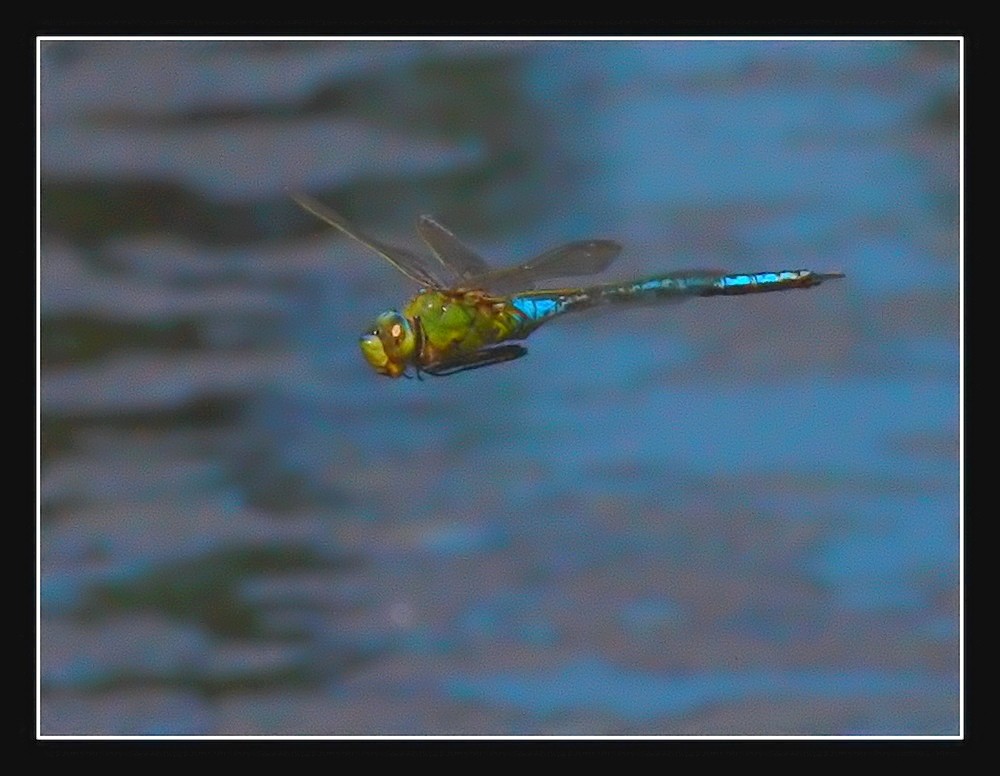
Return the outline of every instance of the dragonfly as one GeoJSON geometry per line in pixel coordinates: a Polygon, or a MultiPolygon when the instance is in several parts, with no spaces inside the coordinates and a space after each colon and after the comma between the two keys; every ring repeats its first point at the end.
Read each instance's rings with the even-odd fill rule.
{"type": "Polygon", "coordinates": [[[613,240],[595,239],[572,242],[556,247],[518,265],[495,268],[431,216],[420,216],[415,227],[434,259],[379,241],[330,208],[303,193],[291,193],[294,200],[307,211],[374,252],[421,287],[401,310],[391,309],[377,316],[372,327],[360,337],[360,348],[366,361],[377,373],[389,377],[442,376],[510,361],[528,354],[521,342],[546,322],[566,314],[600,306],[682,300],[691,297],[732,296],[815,287],[828,280],[846,277],[840,272],[819,273],[804,269],[729,274],[718,270],[685,270],[634,280],[575,287],[535,288],[542,281],[598,274],[604,271],[618,256],[623,247],[613,240]]]}

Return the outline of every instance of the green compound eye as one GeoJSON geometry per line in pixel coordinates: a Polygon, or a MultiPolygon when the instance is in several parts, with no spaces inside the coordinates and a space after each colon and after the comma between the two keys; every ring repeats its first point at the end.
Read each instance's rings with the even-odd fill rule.
{"type": "Polygon", "coordinates": [[[406,317],[393,309],[378,316],[374,328],[362,336],[359,343],[364,357],[375,370],[381,374],[396,377],[404,373],[415,351],[416,338],[412,326],[406,317]]]}

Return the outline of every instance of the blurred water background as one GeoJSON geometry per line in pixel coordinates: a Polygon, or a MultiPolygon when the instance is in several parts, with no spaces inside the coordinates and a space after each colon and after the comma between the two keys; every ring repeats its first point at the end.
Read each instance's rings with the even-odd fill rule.
{"type": "Polygon", "coordinates": [[[959,733],[959,43],[955,41],[46,41],[41,42],[40,730],[43,735],[952,735],[959,733]],[[360,357],[356,339],[379,311],[399,305],[416,289],[390,266],[297,208],[287,190],[305,190],[387,240],[415,248],[414,217],[431,212],[492,261],[506,264],[570,240],[605,236],[626,245],[609,277],[687,268],[844,270],[848,278],[808,291],[692,302],[564,321],[538,331],[521,361],[441,379],[391,381],[373,374],[360,357]]]}

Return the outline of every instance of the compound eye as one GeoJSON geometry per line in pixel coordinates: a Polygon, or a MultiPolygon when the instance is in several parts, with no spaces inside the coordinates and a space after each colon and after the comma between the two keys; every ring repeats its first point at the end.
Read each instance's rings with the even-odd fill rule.
{"type": "Polygon", "coordinates": [[[381,327],[384,334],[390,341],[397,345],[403,342],[407,337],[410,328],[408,322],[404,316],[397,312],[393,312],[386,318],[381,327]]]}

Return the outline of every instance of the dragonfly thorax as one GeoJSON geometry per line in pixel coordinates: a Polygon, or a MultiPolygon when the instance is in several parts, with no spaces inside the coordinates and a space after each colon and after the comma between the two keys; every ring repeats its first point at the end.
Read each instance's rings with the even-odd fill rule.
{"type": "Polygon", "coordinates": [[[376,319],[372,330],[360,337],[360,347],[365,358],[377,372],[393,377],[397,377],[403,374],[407,366],[412,360],[417,349],[417,336],[413,326],[409,320],[396,310],[389,310],[379,315],[376,319]]]}

